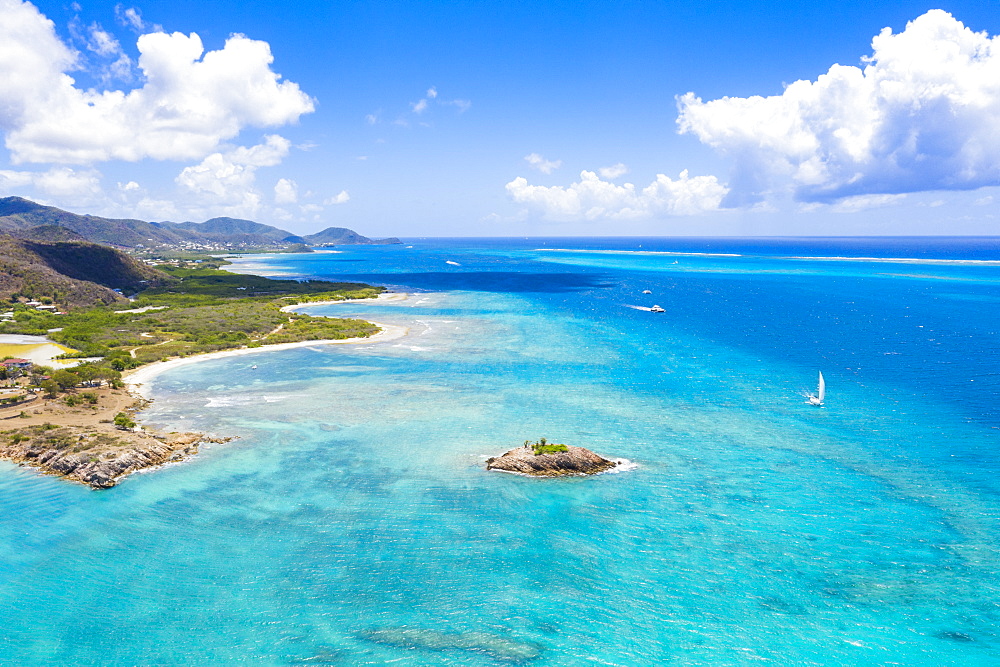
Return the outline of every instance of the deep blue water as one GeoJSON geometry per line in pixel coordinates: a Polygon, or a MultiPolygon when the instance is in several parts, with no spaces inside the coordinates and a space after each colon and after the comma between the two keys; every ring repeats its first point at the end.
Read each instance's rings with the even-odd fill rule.
{"type": "Polygon", "coordinates": [[[996,238],[889,239],[410,239],[403,245],[241,259],[236,270],[272,275],[367,281],[412,294],[407,300],[309,307],[312,314],[355,315],[410,328],[407,337],[374,345],[305,348],[201,362],[165,373],[153,381],[149,423],[242,436],[190,461],[133,477],[109,492],[92,492],[6,464],[0,467],[0,606],[0,663],[13,664],[574,664],[1000,665],[998,570],[1000,566],[1000,411],[1000,244],[996,238]],[[635,470],[585,479],[540,480],[483,472],[484,458],[540,436],[635,461],[635,470]],[[827,404],[819,410],[804,403],[821,369],[828,382],[827,404]]]}

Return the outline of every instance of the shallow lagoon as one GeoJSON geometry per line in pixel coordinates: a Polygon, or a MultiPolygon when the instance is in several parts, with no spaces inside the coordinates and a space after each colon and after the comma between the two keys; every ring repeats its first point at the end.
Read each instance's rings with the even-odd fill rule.
{"type": "Polygon", "coordinates": [[[996,260],[996,243],[815,241],[564,240],[413,241],[413,247],[344,248],[344,253],[250,258],[241,271],[368,280],[417,292],[408,301],[312,307],[314,314],[352,314],[411,327],[405,339],[370,346],[306,348],[208,361],[176,369],[156,379],[148,422],[242,436],[183,464],[136,476],[109,492],[89,491],[7,465],[0,467],[0,546],[7,562],[0,576],[0,603],[6,611],[0,653],[8,664],[165,664],[242,661],[251,664],[750,664],[764,659],[780,664],[989,665],[1000,660],[997,638],[998,496],[997,330],[1000,268],[989,265],[792,260],[783,257],[877,256],[996,260]],[[539,480],[482,472],[484,458],[540,435],[636,461],[635,471],[586,479],[539,480]],[[828,406],[812,409],[799,394],[813,386],[817,369],[828,377],[828,406]],[[637,255],[642,250],[739,255],[637,255]],[[626,307],[663,305],[664,315],[626,307]]]}

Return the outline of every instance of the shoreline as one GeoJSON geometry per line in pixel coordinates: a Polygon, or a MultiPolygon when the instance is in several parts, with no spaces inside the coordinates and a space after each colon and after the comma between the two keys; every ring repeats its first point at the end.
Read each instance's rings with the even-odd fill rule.
{"type": "MultiPolygon", "coordinates": [[[[114,416],[121,412],[134,416],[153,401],[147,395],[150,382],[163,372],[202,361],[250,354],[324,345],[354,345],[386,342],[404,337],[410,332],[407,326],[386,324],[367,320],[381,329],[371,336],[341,339],[309,340],[224,350],[155,362],[122,374],[123,389],[99,388],[104,406],[91,408],[68,408],[58,401],[42,400],[40,406],[30,403],[31,415],[23,413],[21,404],[0,411],[1,424],[15,426],[7,432],[29,434],[0,447],[0,459],[31,468],[42,474],[53,475],[97,489],[111,488],[132,474],[153,469],[168,463],[184,462],[197,454],[200,445],[207,442],[222,443],[234,438],[191,432],[169,432],[140,425],[128,431],[113,427],[114,416]],[[100,445],[82,450],[70,444],[102,439],[100,445]],[[13,420],[22,415],[27,421],[13,420]],[[56,426],[49,427],[50,419],[56,426]]],[[[314,305],[406,300],[407,293],[390,293],[371,299],[305,302],[281,308],[286,312],[314,305]]]]}
{"type": "Polygon", "coordinates": [[[260,346],[252,348],[246,347],[187,356],[160,361],[123,373],[122,379],[129,391],[139,398],[149,400],[145,393],[145,385],[159,375],[175,368],[209,360],[260,353],[323,345],[355,345],[385,342],[402,338],[408,334],[410,328],[399,325],[392,325],[366,320],[383,329],[377,333],[367,337],[340,339],[318,339],[260,346]]]}
{"type": "Polygon", "coordinates": [[[330,300],[324,301],[308,301],[281,307],[281,312],[292,312],[298,309],[310,306],[322,306],[349,303],[353,304],[362,303],[374,303],[388,301],[405,301],[411,296],[409,293],[401,292],[384,292],[374,298],[330,300]]]}
{"type": "MultiPolygon", "coordinates": [[[[199,362],[235,356],[240,356],[262,352],[270,352],[321,345],[349,345],[379,343],[401,338],[409,334],[409,328],[401,325],[392,325],[369,320],[365,320],[379,327],[381,331],[367,337],[340,339],[319,339],[267,345],[252,348],[245,347],[193,355],[156,362],[123,373],[122,380],[130,393],[143,400],[150,400],[144,393],[146,384],[162,373],[176,368],[199,362]]],[[[372,303],[382,301],[403,301],[410,296],[406,293],[379,294],[375,299],[342,300],[305,302],[282,307],[281,312],[289,312],[310,306],[321,306],[348,303],[372,303]]]]}

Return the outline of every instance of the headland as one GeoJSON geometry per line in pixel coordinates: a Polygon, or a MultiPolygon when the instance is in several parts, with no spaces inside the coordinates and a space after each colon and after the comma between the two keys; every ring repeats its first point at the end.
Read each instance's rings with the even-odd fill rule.
{"type": "MultiPolygon", "coordinates": [[[[7,398],[0,402],[0,458],[99,489],[110,488],[133,472],[191,457],[202,443],[232,440],[225,434],[163,432],[135,424],[135,415],[149,404],[148,384],[155,376],[177,367],[212,359],[323,345],[372,344],[406,336],[407,327],[347,319],[316,317],[293,312],[308,306],[350,302],[406,299],[406,294],[381,294],[382,289],[363,285],[316,284],[311,294],[292,281],[271,281],[255,276],[242,277],[212,268],[181,276],[181,286],[172,285],[172,293],[154,295],[155,308],[139,299],[140,307],[111,314],[99,308],[69,315],[60,321],[71,325],[50,334],[57,340],[70,334],[86,349],[100,349],[107,354],[98,362],[89,361],[73,369],[55,371],[20,358],[4,362],[3,375],[7,398]],[[228,327],[227,321],[244,327],[237,337],[205,331],[205,322],[228,327]],[[291,298],[280,291],[284,282],[294,283],[291,298]],[[184,290],[184,278],[194,278],[191,289],[184,290]]],[[[24,334],[38,316],[32,312],[24,321],[5,326],[24,334]]]]}

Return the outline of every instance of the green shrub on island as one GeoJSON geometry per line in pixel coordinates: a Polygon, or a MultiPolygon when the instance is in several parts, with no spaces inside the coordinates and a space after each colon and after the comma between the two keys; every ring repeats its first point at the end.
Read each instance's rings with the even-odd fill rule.
{"type": "Polygon", "coordinates": [[[550,454],[568,451],[568,447],[564,444],[549,444],[544,437],[533,443],[527,440],[524,443],[526,447],[530,447],[535,455],[550,454]]]}

